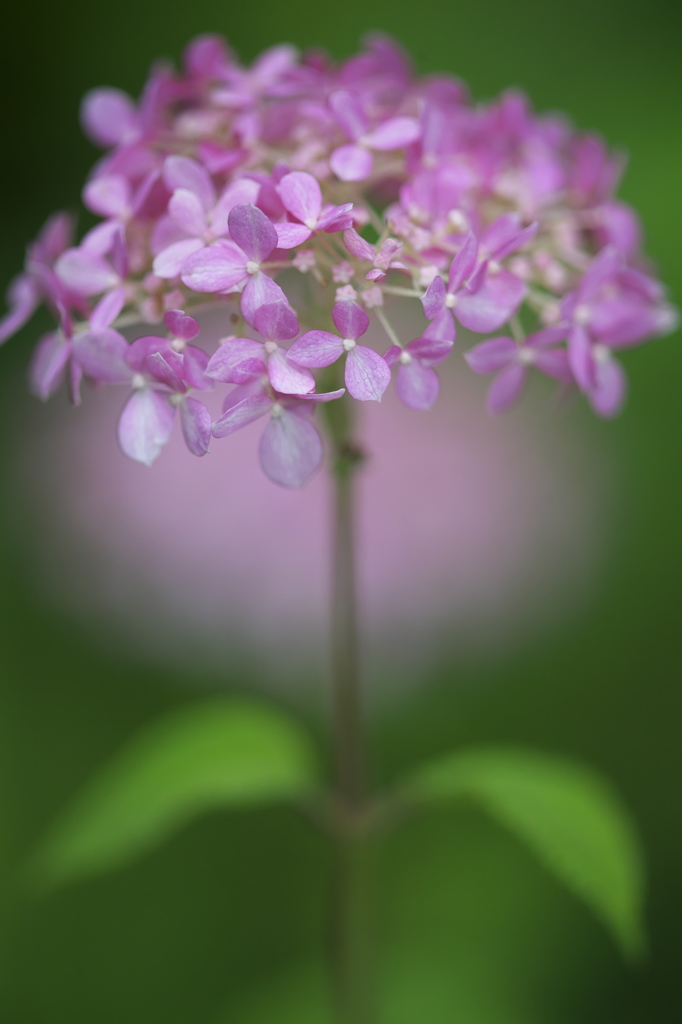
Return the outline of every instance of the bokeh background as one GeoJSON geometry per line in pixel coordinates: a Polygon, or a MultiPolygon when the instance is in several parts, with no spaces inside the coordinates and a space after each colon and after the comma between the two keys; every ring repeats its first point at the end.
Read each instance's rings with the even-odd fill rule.
{"type": "MultiPolygon", "coordinates": [[[[438,813],[409,826],[388,844],[380,880],[386,1024],[666,1024],[676,1019],[681,1001],[682,823],[680,820],[682,488],[679,468],[681,350],[679,334],[625,355],[632,382],[631,400],[624,415],[612,424],[594,422],[582,407],[562,410],[554,423],[543,406],[534,430],[542,436],[542,457],[534,461],[535,503],[569,500],[575,487],[579,525],[569,516],[566,559],[537,576],[549,557],[547,536],[529,558],[528,578],[543,580],[530,605],[536,626],[512,630],[492,613],[487,633],[478,615],[476,644],[468,642],[455,608],[450,642],[430,635],[410,667],[419,684],[395,683],[391,658],[376,657],[376,697],[371,704],[376,777],[389,780],[417,761],[461,744],[513,742],[582,758],[612,778],[634,813],[645,841],[651,954],[640,968],[627,968],[591,916],[550,880],[519,844],[475,813],[438,813]],[[573,577],[564,565],[584,554],[585,569],[573,577]]],[[[324,843],[306,824],[284,811],[216,815],[190,826],[163,849],[116,875],[28,900],[17,883],[22,864],[49,822],[89,775],[143,725],[167,710],[214,693],[273,689],[325,742],[319,683],[312,661],[293,672],[250,656],[248,640],[232,656],[205,658],[205,640],[163,657],[102,595],[100,605],[87,561],[98,557],[91,530],[78,558],[78,521],[64,520],[64,488],[88,495],[82,467],[92,467],[91,493],[111,494],[114,454],[103,454],[103,466],[68,452],[77,430],[25,394],[25,369],[41,325],[37,319],[0,352],[0,1018],[13,1024],[325,1024],[321,953],[329,859],[324,843]]],[[[402,0],[341,5],[120,0],[115,6],[37,1],[4,14],[2,63],[1,281],[18,271],[26,243],[52,209],[78,207],[80,187],[96,153],[82,137],[77,121],[78,102],[87,89],[105,83],[138,93],[152,58],[177,59],[188,37],[206,30],[224,33],[244,60],[284,39],[300,46],[325,46],[335,57],[350,55],[369,29],[395,34],[410,49],[420,72],[448,71],[467,79],[477,99],[513,85],[527,90],[537,108],[563,110],[583,129],[596,129],[631,155],[621,194],[642,212],[649,248],[674,299],[682,300],[680,180],[682,180],[678,6],[668,0],[578,0],[551,8],[537,0],[458,5],[438,0],[421,9],[402,0]]],[[[537,442],[528,413],[513,414],[500,437],[537,442]]],[[[122,587],[139,588],[133,559],[123,559],[122,587]]]]}

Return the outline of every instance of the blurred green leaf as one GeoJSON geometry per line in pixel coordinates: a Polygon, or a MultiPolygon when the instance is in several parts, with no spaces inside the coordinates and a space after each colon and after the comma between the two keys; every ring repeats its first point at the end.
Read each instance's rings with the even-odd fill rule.
{"type": "Polygon", "coordinates": [[[192,706],[171,714],[139,734],[92,781],[53,828],[32,864],[33,878],[47,884],[110,870],[130,861],[162,842],[195,815],[215,808],[244,806],[301,798],[314,789],[317,773],[311,743],[303,728],[276,709],[252,701],[222,700],[192,706]]]}
{"type": "Polygon", "coordinates": [[[448,755],[421,768],[407,781],[406,792],[411,799],[433,804],[454,799],[472,799],[526,843],[553,874],[592,908],[628,956],[635,956],[643,949],[642,899],[643,895],[642,859],[635,831],[626,808],[601,777],[584,767],[559,758],[533,752],[490,748],[448,755]]]}

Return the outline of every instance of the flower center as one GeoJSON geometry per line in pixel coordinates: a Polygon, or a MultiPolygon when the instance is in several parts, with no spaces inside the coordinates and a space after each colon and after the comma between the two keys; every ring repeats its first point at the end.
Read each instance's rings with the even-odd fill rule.
{"type": "Polygon", "coordinates": [[[139,373],[134,373],[131,383],[134,390],[140,390],[146,387],[147,383],[145,377],[139,373]]]}
{"type": "Polygon", "coordinates": [[[345,351],[348,352],[353,349],[356,345],[356,341],[353,339],[344,339],[343,344],[345,351]]]}
{"type": "Polygon", "coordinates": [[[519,349],[517,355],[518,361],[523,365],[529,365],[533,363],[535,359],[535,353],[531,348],[524,346],[519,349]]]}
{"type": "Polygon", "coordinates": [[[447,292],[445,299],[445,305],[447,309],[452,309],[456,306],[457,302],[457,298],[456,294],[451,293],[447,292]]]}
{"type": "Polygon", "coordinates": [[[400,353],[399,362],[403,365],[409,365],[412,361],[412,357],[410,353],[404,350],[400,353]]]}
{"type": "Polygon", "coordinates": [[[589,323],[591,315],[591,311],[588,305],[578,305],[575,310],[574,319],[577,324],[583,326],[589,323]]]}
{"type": "Polygon", "coordinates": [[[253,275],[259,272],[260,268],[260,263],[250,260],[246,264],[246,270],[248,274],[253,275]]]}
{"type": "Polygon", "coordinates": [[[609,348],[602,344],[595,344],[592,349],[592,354],[596,363],[603,366],[611,360],[611,352],[609,348]]]}
{"type": "Polygon", "coordinates": [[[278,347],[277,343],[273,341],[266,341],[264,345],[265,350],[268,355],[272,355],[276,351],[278,347]]]}

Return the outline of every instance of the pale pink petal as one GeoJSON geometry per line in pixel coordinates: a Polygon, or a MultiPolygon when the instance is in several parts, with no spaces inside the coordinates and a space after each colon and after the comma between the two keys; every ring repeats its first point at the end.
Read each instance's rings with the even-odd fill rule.
{"type": "Polygon", "coordinates": [[[337,399],[341,397],[345,394],[345,388],[341,388],[331,392],[303,394],[299,394],[291,397],[297,400],[301,400],[316,403],[326,403],[337,399]]]}
{"type": "Polygon", "coordinates": [[[360,401],[374,400],[379,402],[391,379],[391,371],[385,361],[377,352],[364,346],[356,346],[348,352],[345,369],[345,382],[350,395],[360,401]]]}
{"type": "Polygon", "coordinates": [[[200,332],[200,328],[196,320],[192,317],[187,315],[181,310],[174,309],[166,312],[163,319],[165,325],[173,337],[186,341],[193,340],[200,332]]]}
{"type": "Polygon", "coordinates": [[[111,252],[116,239],[120,237],[121,229],[120,222],[114,219],[110,219],[97,225],[83,236],[79,249],[86,252],[102,256],[111,252]]]}
{"type": "Polygon", "coordinates": [[[146,387],[133,392],[122,410],[118,425],[118,441],[123,452],[132,459],[149,466],[153,463],[170,437],[174,418],[174,408],[165,396],[146,387]]]}
{"type": "Polygon", "coordinates": [[[330,167],[339,179],[343,181],[362,181],[370,176],[373,166],[373,159],[371,154],[368,150],[353,144],[339,147],[331,154],[330,167]]]}
{"type": "Polygon", "coordinates": [[[241,305],[242,316],[250,326],[255,327],[255,316],[258,309],[262,304],[280,302],[287,303],[287,298],[281,287],[274,282],[269,276],[263,273],[258,273],[250,276],[242,294],[241,305]]]}
{"type": "Polygon", "coordinates": [[[278,191],[286,210],[308,227],[313,228],[316,224],[322,208],[322,196],[319,184],[311,174],[296,171],[283,176],[278,186],[278,191]]]}
{"type": "Polygon", "coordinates": [[[411,341],[406,347],[406,351],[411,355],[421,360],[424,365],[429,366],[435,366],[442,362],[449,354],[453,347],[453,341],[442,339],[433,339],[422,336],[411,341]]]}
{"type": "MultiPolygon", "coordinates": [[[[179,276],[190,256],[204,248],[204,243],[198,238],[190,238],[175,242],[162,250],[155,258],[153,262],[153,273],[158,277],[165,279],[171,279],[179,276]]],[[[204,290],[198,288],[194,290],[204,290]]]]}
{"type": "Polygon", "coordinates": [[[86,331],[75,335],[72,342],[73,354],[85,375],[98,382],[107,383],[130,383],[132,371],[126,360],[129,347],[124,337],[110,327],[99,331],[86,331]]]}
{"type": "Polygon", "coordinates": [[[593,358],[589,336],[582,326],[574,325],[569,336],[568,353],[570,366],[578,386],[584,391],[588,391],[592,388],[595,378],[595,363],[593,358]]]}
{"type": "Polygon", "coordinates": [[[55,272],[60,281],[71,291],[78,295],[87,296],[99,294],[118,285],[118,276],[111,267],[102,257],[79,248],[75,248],[66,251],[58,259],[55,265],[55,272]]]}
{"type": "Polygon", "coordinates": [[[580,284],[578,291],[579,303],[587,302],[594,297],[604,283],[611,279],[621,266],[622,258],[615,246],[607,246],[595,257],[580,284]]]}
{"type": "Polygon", "coordinates": [[[129,212],[131,199],[131,192],[129,182],[122,175],[108,175],[92,179],[85,187],[83,194],[84,204],[93,212],[106,217],[112,217],[123,216],[129,212]]]}
{"type": "Polygon", "coordinates": [[[246,426],[269,411],[272,407],[272,400],[267,394],[260,394],[252,395],[230,406],[214,424],[212,428],[213,436],[217,438],[224,437],[246,426]]]}
{"type": "Polygon", "coordinates": [[[446,287],[444,282],[440,275],[436,275],[431,282],[421,299],[425,316],[430,320],[434,319],[443,309],[446,297],[446,287]]]}
{"type": "Polygon", "coordinates": [[[158,383],[165,385],[170,390],[177,393],[184,393],[186,390],[185,386],[179,376],[161,353],[157,351],[149,355],[145,361],[145,367],[146,373],[158,383]]]}
{"type": "Polygon", "coordinates": [[[96,331],[109,327],[119,314],[125,305],[126,297],[126,293],[125,288],[121,287],[113,290],[107,294],[99,301],[90,315],[89,322],[92,329],[96,331]]]}
{"type": "Polygon", "coordinates": [[[364,136],[364,143],[373,149],[383,151],[390,151],[406,147],[418,139],[421,133],[419,122],[415,118],[405,117],[396,117],[386,121],[369,134],[364,136]]]}
{"type": "Polygon", "coordinates": [[[267,340],[279,342],[293,338],[300,330],[297,317],[287,302],[264,303],[256,310],[254,318],[256,330],[267,340]]]}
{"type": "Polygon", "coordinates": [[[429,340],[448,341],[455,342],[456,338],[456,324],[451,310],[444,306],[428,326],[423,332],[422,337],[429,340]]]}
{"type": "Polygon", "coordinates": [[[224,382],[241,384],[251,379],[256,375],[266,373],[264,344],[251,339],[237,338],[221,344],[211,357],[206,368],[206,374],[213,379],[224,382]]]}
{"type": "Polygon", "coordinates": [[[229,231],[232,238],[241,248],[249,259],[256,262],[260,262],[267,258],[276,247],[278,243],[278,236],[274,226],[264,213],[251,203],[236,205],[229,213],[228,222],[229,231]]]}
{"type": "Polygon", "coordinates": [[[456,293],[470,276],[476,264],[478,249],[478,244],[473,233],[469,232],[464,241],[460,250],[452,261],[449,271],[448,290],[452,294],[456,293]]]}
{"type": "Polygon", "coordinates": [[[526,285],[512,274],[504,270],[495,275],[488,275],[485,283],[472,295],[464,288],[458,293],[455,314],[462,325],[473,331],[482,332],[496,330],[502,326],[517,309],[526,294],[526,285]]]}
{"type": "Polygon", "coordinates": [[[298,394],[312,392],[315,388],[315,381],[309,370],[299,366],[290,359],[285,351],[279,348],[268,356],[268,371],[269,379],[275,391],[285,394],[298,394]]]}
{"type": "Polygon", "coordinates": [[[335,304],[332,311],[332,319],[343,338],[355,340],[365,334],[369,327],[369,316],[358,304],[351,300],[345,300],[335,304]]]}
{"type": "Polygon", "coordinates": [[[33,354],[29,368],[29,384],[31,393],[43,400],[50,397],[59,387],[63,378],[65,368],[71,354],[71,344],[67,342],[60,332],[53,332],[42,338],[33,354]]]}
{"type": "Polygon", "coordinates": [[[203,403],[189,396],[180,406],[181,425],[184,439],[189,451],[196,456],[202,456],[208,453],[212,430],[211,415],[203,403]]]}
{"type": "Polygon", "coordinates": [[[528,242],[534,238],[537,233],[539,225],[537,221],[527,227],[517,232],[506,244],[502,246],[493,254],[497,260],[500,260],[524,247],[528,242]]]}
{"type": "Polygon", "coordinates": [[[350,211],[353,209],[353,203],[347,203],[337,206],[326,206],[323,211],[318,220],[318,230],[322,230],[331,233],[341,230],[349,229],[352,225],[353,221],[352,215],[350,211]]]}
{"type": "MultiPolygon", "coordinates": [[[[245,256],[239,247],[230,243],[223,243],[206,247],[202,247],[187,258],[183,265],[182,280],[185,285],[195,291],[213,293],[223,291],[240,283],[247,276],[245,256]]],[[[196,243],[200,240],[192,240],[196,243]]]]}
{"type": "Polygon", "coordinates": [[[277,247],[285,250],[293,248],[301,244],[311,237],[312,231],[304,225],[295,223],[285,222],[274,224],[278,238],[277,247]]]}
{"type": "Polygon", "coordinates": [[[368,126],[368,121],[359,103],[349,91],[339,90],[331,94],[329,98],[329,105],[339,125],[349,138],[356,140],[366,133],[368,126]]]}
{"type": "Polygon", "coordinates": [[[558,349],[554,350],[536,350],[533,364],[539,371],[552,378],[567,384],[574,383],[574,376],[570,366],[568,351],[565,349],[558,349]]]}
{"type": "Polygon", "coordinates": [[[192,236],[202,237],[207,228],[205,211],[197,195],[188,189],[177,189],[173,194],[168,205],[168,212],[183,231],[192,236]]]}
{"type": "Polygon", "coordinates": [[[183,371],[183,379],[187,382],[189,386],[202,390],[210,390],[213,386],[213,382],[206,376],[206,372],[209,359],[208,354],[203,350],[197,347],[191,345],[187,345],[182,353],[183,371]]]}
{"type": "Polygon", "coordinates": [[[111,88],[100,88],[88,92],[83,99],[81,107],[81,122],[87,135],[98,144],[104,147],[111,147],[130,140],[138,134],[138,115],[134,102],[125,92],[111,88]]]}
{"type": "Polygon", "coordinates": [[[10,284],[7,295],[9,311],[0,321],[0,345],[12,337],[32,316],[39,303],[39,293],[35,282],[28,275],[22,274],[15,278],[10,284]]]}
{"type": "Polygon", "coordinates": [[[496,415],[510,408],[519,398],[523,389],[527,375],[527,368],[520,363],[516,362],[510,364],[498,373],[492,382],[487,394],[486,409],[489,415],[496,415]]]}
{"type": "Polygon", "coordinates": [[[438,397],[440,385],[435,369],[423,366],[418,360],[414,359],[408,364],[399,364],[396,377],[396,391],[401,401],[410,408],[416,410],[428,410],[432,408],[438,397]]]}
{"type": "Polygon", "coordinates": [[[313,368],[321,368],[332,364],[344,353],[343,341],[336,335],[323,331],[314,330],[304,334],[293,343],[288,353],[290,359],[301,366],[313,368]]]}
{"type": "Polygon", "coordinates": [[[320,466],[323,452],[322,443],[318,433],[311,422],[282,408],[277,415],[271,416],[267,427],[260,440],[259,447],[259,455],[261,467],[270,480],[284,487],[293,488],[301,488],[320,466]]]}
{"type": "Polygon", "coordinates": [[[179,241],[187,240],[186,234],[182,231],[177,223],[169,215],[163,214],[153,227],[150,239],[150,249],[153,255],[157,255],[167,248],[179,241]]]}
{"type": "Polygon", "coordinates": [[[464,354],[465,359],[471,369],[476,373],[485,375],[495,373],[516,359],[518,352],[518,347],[512,339],[507,337],[500,337],[488,340],[476,346],[464,354]]]}
{"type": "Polygon", "coordinates": [[[170,156],[165,159],[163,170],[163,177],[166,185],[170,191],[174,192],[178,189],[187,189],[196,195],[205,211],[210,210],[216,203],[216,193],[210,176],[205,168],[198,162],[188,157],[180,156],[170,156]]]}
{"type": "Polygon", "coordinates": [[[349,228],[344,231],[344,244],[349,252],[359,258],[373,262],[376,254],[376,250],[374,246],[361,237],[355,229],[349,228]]]}
{"type": "Polygon", "coordinates": [[[589,393],[589,397],[592,407],[597,414],[605,418],[612,418],[619,413],[624,403],[627,393],[627,380],[624,370],[617,360],[611,358],[603,362],[597,363],[594,383],[589,393]]]}

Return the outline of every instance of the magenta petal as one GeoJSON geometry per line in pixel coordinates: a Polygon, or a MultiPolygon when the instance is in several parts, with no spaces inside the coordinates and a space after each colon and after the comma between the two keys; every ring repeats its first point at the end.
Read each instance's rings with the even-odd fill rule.
{"type": "Polygon", "coordinates": [[[200,238],[190,238],[175,242],[162,250],[155,258],[153,262],[153,273],[158,277],[165,279],[171,279],[180,275],[189,257],[196,252],[205,248],[200,238]]]}
{"type": "Polygon", "coordinates": [[[455,342],[456,338],[456,324],[451,310],[444,306],[423,332],[422,337],[429,340],[448,341],[455,342]]]}
{"type": "Polygon", "coordinates": [[[266,340],[279,342],[293,338],[300,330],[297,317],[289,305],[285,302],[277,302],[273,303],[266,303],[258,307],[254,316],[255,328],[266,340]]]}
{"type": "Polygon", "coordinates": [[[595,257],[583,278],[578,290],[579,300],[582,303],[589,301],[606,281],[612,278],[621,265],[622,259],[619,252],[612,246],[607,246],[595,257]]]}
{"type": "Polygon", "coordinates": [[[446,287],[444,282],[440,275],[436,275],[421,298],[425,316],[430,320],[434,319],[443,308],[446,296],[446,287]]]}
{"type": "Polygon", "coordinates": [[[29,368],[29,385],[32,393],[43,400],[47,400],[60,386],[64,374],[64,370],[71,354],[71,344],[67,342],[60,332],[53,332],[43,337],[39,343],[33,355],[29,368]]]}
{"type": "Polygon", "coordinates": [[[86,93],[81,106],[81,122],[86,133],[90,138],[103,147],[110,147],[131,139],[137,133],[138,121],[138,114],[132,99],[125,93],[119,90],[110,88],[99,88],[86,93]]]}
{"type": "Polygon", "coordinates": [[[568,351],[565,349],[556,349],[547,351],[543,350],[536,351],[533,365],[541,372],[550,377],[563,383],[570,384],[574,383],[574,376],[570,366],[568,351]]]}
{"type": "Polygon", "coordinates": [[[589,397],[592,407],[597,414],[605,418],[611,418],[619,413],[625,400],[627,392],[627,380],[624,370],[617,360],[610,358],[606,361],[598,363],[596,368],[594,385],[589,392],[589,397]]]}
{"type": "Polygon", "coordinates": [[[187,383],[191,387],[203,390],[207,390],[211,389],[213,385],[213,381],[206,376],[206,372],[209,359],[208,355],[204,350],[192,345],[187,345],[182,353],[183,373],[183,378],[187,383]]]}
{"type": "Polygon", "coordinates": [[[373,166],[373,158],[369,151],[359,146],[350,144],[339,147],[331,154],[330,167],[339,179],[343,181],[363,181],[371,174],[373,166]]]}
{"type": "Polygon", "coordinates": [[[328,366],[335,362],[344,352],[343,341],[336,335],[323,331],[314,330],[304,334],[293,343],[288,352],[289,359],[301,366],[313,368],[320,368],[328,366]]]}
{"type": "Polygon", "coordinates": [[[200,332],[200,328],[196,320],[192,317],[187,315],[181,310],[174,309],[166,312],[163,319],[165,325],[173,337],[179,339],[186,341],[192,341],[200,332]]]}
{"type": "Polygon", "coordinates": [[[465,288],[458,293],[455,314],[462,325],[473,331],[484,332],[499,329],[517,309],[526,294],[526,287],[523,282],[509,272],[503,270],[495,275],[489,275],[483,285],[472,295],[465,288]]]}
{"type": "Polygon", "coordinates": [[[122,410],[118,425],[118,441],[123,452],[132,459],[150,466],[158,456],[171,435],[175,410],[166,397],[146,387],[133,392],[122,410]]]}
{"type": "Polygon", "coordinates": [[[499,260],[522,248],[537,234],[539,223],[535,222],[516,233],[507,243],[499,248],[494,254],[495,258],[499,260]]]}
{"type": "Polygon", "coordinates": [[[421,131],[419,123],[416,119],[408,117],[396,117],[386,121],[364,138],[366,145],[376,150],[385,151],[392,151],[409,145],[419,138],[421,131]]]}
{"type": "Polygon", "coordinates": [[[126,178],[120,175],[105,175],[91,180],[85,187],[83,194],[84,204],[93,212],[105,217],[115,217],[127,213],[130,205],[131,197],[130,186],[126,178]]]}
{"type": "Polygon", "coordinates": [[[350,212],[354,204],[351,202],[337,206],[326,206],[323,210],[318,220],[318,230],[323,230],[329,233],[347,229],[352,226],[352,216],[350,212]]]}
{"type": "Polygon", "coordinates": [[[270,480],[284,487],[293,488],[301,488],[320,466],[323,452],[322,443],[318,433],[310,421],[283,408],[278,414],[271,417],[259,444],[259,456],[262,469],[270,480]]]}
{"type": "Polygon", "coordinates": [[[286,210],[309,228],[316,226],[322,207],[322,196],[320,187],[316,179],[312,175],[305,172],[294,171],[283,176],[278,185],[278,191],[286,210]]]}
{"type": "Polygon", "coordinates": [[[206,374],[213,379],[228,383],[243,383],[257,374],[264,374],[266,369],[265,362],[265,353],[263,344],[252,339],[238,338],[221,344],[211,357],[207,365],[206,374]]]}
{"type": "Polygon", "coordinates": [[[258,263],[266,259],[278,244],[278,237],[275,227],[264,213],[251,203],[236,205],[229,213],[228,222],[229,231],[232,238],[241,248],[249,259],[258,263]]]}
{"type": "Polygon", "coordinates": [[[388,366],[392,369],[398,364],[403,350],[400,346],[394,345],[388,349],[383,358],[388,366]]]}
{"type": "Polygon", "coordinates": [[[488,256],[496,256],[499,250],[508,244],[513,237],[521,230],[521,219],[518,213],[505,213],[493,220],[482,232],[480,236],[480,246],[488,256]]]}
{"type": "Polygon", "coordinates": [[[422,336],[411,341],[406,347],[406,351],[411,355],[420,359],[426,366],[434,366],[439,364],[448,356],[454,345],[453,341],[441,339],[432,339],[422,336]]]}
{"type": "Polygon", "coordinates": [[[478,251],[478,244],[473,233],[469,232],[464,241],[460,250],[452,261],[449,271],[448,290],[452,294],[456,293],[470,276],[475,267],[478,251]]]}
{"type": "Polygon", "coordinates": [[[274,225],[277,233],[278,240],[277,247],[285,250],[293,248],[301,244],[311,237],[312,231],[304,225],[290,222],[282,222],[274,225]]]}
{"type": "Polygon", "coordinates": [[[197,456],[202,456],[208,453],[212,427],[210,414],[202,402],[188,396],[180,406],[181,423],[184,440],[190,452],[197,456]]]}
{"type": "Polygon", "coordinates": [[[261,272],[249,277],[243,292],[241,302],[241,312],[245,320],[251,327],[255,327],[255,316],[259,307],[264,304],[282,302],[286,304],[288,300],[282,289],[267,275],[261,272]]]}
{"type": "Polygon", "coordinates": [[[351,300],[344,300],[335,304],[332,311],[332,319],[343,338],[356,340],[367,332],[370,320],[367,314],[358,304],[351,300]]]}
{"type": "Polygon", "coordinates": [[[229,407],[213,425],[212,431],[214,437],[219,438],[226,436],[246,426],[269,411],[272,407],[272,400],[268,395],[260,393],[248,397],[229,407]]]}
{"type": "Polygon", "coordinates": [[[119,314],[124,306],[126,299],[126,293],[125,289],[121,287],[113,290],[104,296],[97,304],[90,315],[89,321],[91,329],[96,331],[109,327],[119,314]]]}
{"type": "Polygon", "coordinates": [[[29,275],[22,274],[15,278],[10,285],[7,298],[10,308],[8,312],[0,321],[0,345],[11,337],[31,318],[39,302],[39,294],[35,283],[29,275]]]}
{"type": "Polygon", "coordinates": [[[510,408],[519,398],[524,386],[527,375],[527,368],[520,363],[516,362],[510,364],[498,373],[492,382],[488,391],[486,406],[487,412],[494,416],[510,408]]]}
{"type": "Polygon", "coordinates": [[[511,361],[515,360],[518,353],[518,347],[512,339],[507,337],[500,337],[488,340],[476,346],[464,354],[465,359],[471,369],[476,373],[485,375],[495,373],[504,367],[511,361]]]}
{"type": "Polygon", "coordinates": [[[350,395],[360,401],[375,400],[379,402],[391,379],[391,371],[383,358],[373,350],[366,347],[357,345],[348,352],[345,369],[345,382],[350,395]]]}
{"type": "Polygon", "coordinates": [[[440,385],[438,377],[434,369],[422,366],[418,360],[414,359],[408,364],[399,364],[396,376],[396,390],[399,398],[407,406],[415,410],[427,410],[432,408],[438,397],[440,385]]]}
{"type": "Polygon", "coordinates": [[[569,336],[568,354],[570,366],[578,386],[584,391],[589,391],[594,383],[595,370],[589,337],[584,328],[578,325],[574,325],[569,336]]]}
{"type": "Polygon", "coordinates": [[[55,265],[55,272],[62,283],[71,291],[78,295],[87,296],[99,294],[115,286],[118,282],[118,277],[110,265],[100,256],[81,248],[74,248],[67,251],[60,256],[55,265]]]}
{"type": "Polygon", "coordinates": [[[206,230],[207,225],[204,208],[196,194],[188,189],[178,189],[173,194],[168,205],[168,212],[181,229],[189,235],[201,237],[206,230]]]}
{"type": "Polygon", "coordinates": [[[291,397],[297,400],[302,400],[314,403],[326,403],[337,399],[341,397],[345,394],[345,388],[341,388],[331,392],[303,394],[299,394],[291,397]]]}
{"type": "Polygon", "coordinates": [[[279,348],[268,357],[268,375],[273,388],[283,394],[295,394],[312,392],[315,388],[315,381],[311,373],[305,368],[299,366],[289,359],[287,353],[279,348]]]}
{"type": "Polygon", "coordinates": [[[108,328],[100,331],[86,331],[75,335],[72,343],[74,356],[86,376],[103,383],[129,383],[133,373],[125,358],[129,347],[124,337],[113,329],[108,328]]]}
{"type": "Polygon", "coordinates": [[[191,158],[182,156],[168,156],[165,161],[163,169],[163,180],[170,191],[174,192],[179,189],[188,190],[196,195],[204,211],[207,211],[213,207],[216,201],[215,189],[209,174],[201,164],[191,158]]]}
{"type": "Polygon", "coordinates": [[[145,369],[148,375],[152,377],[155,381],[166,386],[172,391],[178,393],[183,393],[186,389],[181,379],[169,363],[159,351],[149,354],[145,361],[145,369]]]}
{"type": "Polygon", "coordinates": [[[344,244],[349,252],[359,258],[373,262],[376,252],[375,247],[362,238],[355,229],[350,228],[344,231],[344,244]]]}
{"type": "MultiPolygon", "coordinates": [[[[213,293],[223,291],[240,283],[247,276],[245,255],[239,247],[230,243],[222,243],[200,249],[187,257],[183,264],[182,282],[194,291],[213,293]]],[[[197,244],[202,245],[198,240],[190,240],[197,244]]],[[[177,242],[174,248],[182,244],[177,242]]]]}

